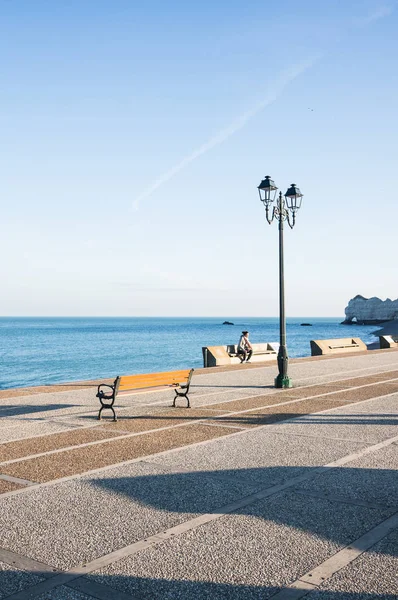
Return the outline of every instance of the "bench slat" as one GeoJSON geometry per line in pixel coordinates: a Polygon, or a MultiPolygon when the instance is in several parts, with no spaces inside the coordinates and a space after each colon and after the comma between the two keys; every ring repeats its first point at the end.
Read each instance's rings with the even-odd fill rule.
{"type": "Polygon", "coordinates": [[[129,389],[138,389],[148,387],[155,387],[165,385],[177,385],[182,382],[187,381],[191,370],[183,370],[177,371],[160,373],[128,376],[122,376],[121,379],[119,389],[121,391],[129,389]]]}

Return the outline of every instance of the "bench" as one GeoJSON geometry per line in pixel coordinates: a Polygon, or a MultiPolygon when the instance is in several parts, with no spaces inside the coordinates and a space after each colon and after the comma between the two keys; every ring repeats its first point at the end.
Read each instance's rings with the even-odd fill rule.
{"type": "MultiPolygon", "coordinates": [[[[225,365],[238,364],[242,363],[237,352],[237,345],[229,344],[231,345],[203,347],[202,350],[204,363],[204,367],[211,367],[225,365]]],[[[251,362],[262,362],[274,359],[276,358],[280,344],[276,343],[262,343],[252,344],[253,349],[253,353],[251,358],[251,362]]]]}
{"type": "Polygon", "coordinates": [[[340,338],[338,339],[314,340],[310,340],[311,350],[311,355],[316,356],[328,354],[331,354],[360,351],[366,351],[368,346],[359,338],[340,338]]]}
{"type": "Polygon", "coordinates": [[[159,387],[173,387],[175,394],[172,406],[176,407],[176,399],[183,396],[187,401],[187,408],[190,408],[190,403],[188,395],[191,380],[194,369],[176,371],[124,376],[117,376],[112,385],[104,384],[99,384],[96,396],[102,404],[98,414],[98,419],[101,420],[101,414],[104,409],[108,409],[112,411],[114,419],[112,420],[117,421],[114,405],[117,393],[159,387]]]}

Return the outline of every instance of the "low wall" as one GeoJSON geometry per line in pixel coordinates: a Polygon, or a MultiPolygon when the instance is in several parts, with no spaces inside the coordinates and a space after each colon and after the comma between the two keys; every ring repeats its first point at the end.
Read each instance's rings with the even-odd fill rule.
{"type": "MultiPolygon", "coordinates": [[[[240,364],[241,361],[237,354],[237,345],[225,345],[223,346],[218,346],[202,347],[203,361],[205,367],[223,366],[226,365],[240,364]]],[[[273,343],[264,343],[252,344],[253,352],[250,362],[263,362],[272,360],[276,360],[277,355],[279,348],[279,343],[275,342],[273,343]]]]}
{"type": "Polygon", "coordinates": [[[380,344],[380,348],[394,348],[398,347],[398,336],[396,335],[382,335],[384,336],[379,336],[380,344]]]}
{"type": "Polygon", "coordinates": [[[368,346],[359,338],[337,338],[339,339],[316,340],[310,340],[311,350],[311,355],[313,356],[331,354],[346,353],[358,351],[366,351],[368,346]]]}

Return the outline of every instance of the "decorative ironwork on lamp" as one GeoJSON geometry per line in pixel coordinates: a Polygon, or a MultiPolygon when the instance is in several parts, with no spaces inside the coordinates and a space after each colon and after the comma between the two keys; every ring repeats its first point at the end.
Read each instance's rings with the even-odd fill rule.
{"type": "Polygon", "coordinates": [[[292,383],[288,373],[288,356],[286,342],[286,329],[285,308],[284,285],[284,268],[283,223],[286,220],[291,229],[294,227],[297,212],[301,206],[303,196],[296,184],[291,184],[284,196],[279,192],[276,204],[272,209],[272,213],[270,214],[271,207],[276,198],[278,189],[274,182],[269,175],[264,177],[258,188],[260,199],[264,205],[266,213],[266,219],[270,225],[276,219],[279,223],[279,292],[280,314],[280,344],[277,358],[279,373],[275,380],[275,386],[279,388],[287,388],[292,387],[292,383]]]}

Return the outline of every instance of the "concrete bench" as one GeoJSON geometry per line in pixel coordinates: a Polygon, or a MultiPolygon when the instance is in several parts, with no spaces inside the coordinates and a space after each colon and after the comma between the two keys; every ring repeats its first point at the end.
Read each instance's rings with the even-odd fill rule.
{"type": "Polygon", "coordinates": [[[113,385],[103,384],[99,384],[96,396],[99,398],[101,405],[98,415],[100,421],[102,411],[106,409],[112,410],[114,421],[118,420],[114,409],[114,403],[118,393],[157,387],[170,387],[174,388],[175,395],[173,403],[174,408],[177,397],[184,397],[187,401],[187,406],[189,409],[190,405],[188,394],[191,380],[194,369],[183,370],[168,372],[152,373],[140,375],[120,376],[116,377],[113,385]]]}
{"type": "Polygon", "coordinates": [[[385,335],[383,336],[379,336],[380,344],[380,348],[394,348],[398,347],[398,336],[396,335],[385,335]]]}
{"type": "Polygon", "coordinates": [[[310,340],[311,350],[311,355],[313,356],[330,354],[363,351],[367,350],[366,344],[359,338],[339,338],[341,339],[318,340],[310,340]]]}
{"type": "MultiPolygon", "coordinates": [[[[222,346],[218,346],[202,347],[204,367],[209,367],[238,364],[242,364],[237,352],[237,345],[226,345],[222,346]]],[[[252,344],[253,349],[253,353],[251,358],[251,362],[262,362],[276,359],[279,347],[279,343],[264,343],[252,344]]]]}

